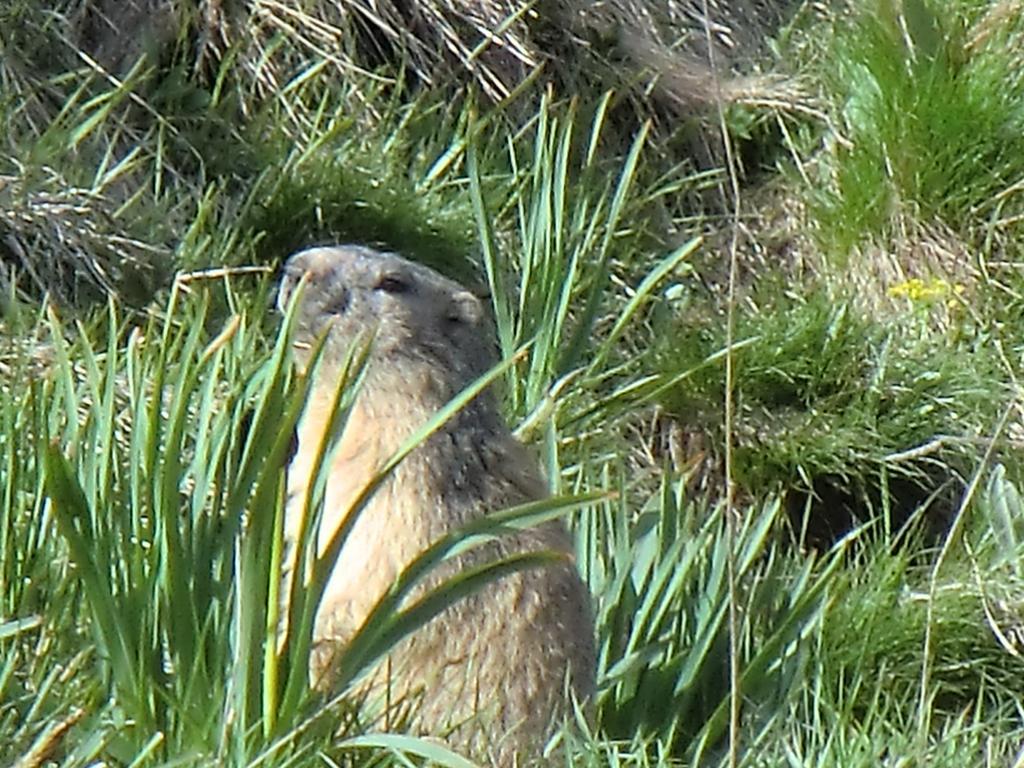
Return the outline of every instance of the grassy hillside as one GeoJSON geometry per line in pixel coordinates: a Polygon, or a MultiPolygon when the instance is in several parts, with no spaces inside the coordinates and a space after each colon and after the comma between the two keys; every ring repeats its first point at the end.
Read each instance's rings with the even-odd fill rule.
{"type": "MultiPolygon", "coordinates": [[[[551,502],[506,513],[507,525],[560,514],[573,525],[580,569],[595,596],[599,655],[595,723],[561,733],[566,765],[1020,765],[1024,687],[1024,506],[1019,451],[1024,437],[1018,380],[1024,353],[1024,88],[1024,6],[1016,0],[876,0],[863,4],[720,3],[709,63],[706,31],[678,8],[650,20],[658,35],[637,38],[638,3],[608,3],[608,14],[566,23],[566,3],[539,4],[518,16],[503,4],[422,3],[428,27],[400,27],[402,4],[325,3],[285,4],[142,2],[115,19],[128,31],[110,36],[111,3],[0,1],[0,385],[0,766],[146,766],[467,765],[432,742],[373,729],[359,700],[323,700],[307,689],[303,622],[276,653],[283,467],[306,381],[289,369],[283,319],[269,311],[275,269],[292,250],[314,243],[356,241],[397,250],[455,276],[489,298],[505,366],[497,370],[507,416],[548,472],[551,502]]],[[[346,653],[349,680],[430,615],[394,600],[364,630],[346,653]]],[[[434,609],[473,584],[449,583],[434,609]]]]}

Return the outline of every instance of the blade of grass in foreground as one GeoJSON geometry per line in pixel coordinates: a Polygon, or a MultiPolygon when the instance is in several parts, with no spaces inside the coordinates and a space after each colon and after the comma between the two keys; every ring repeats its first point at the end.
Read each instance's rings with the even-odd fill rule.
{"type": "MultiPolygon", "coordinates": [[[[812,577],[813,564],[809,561],[805,563],[799,577],[795,580],[792,597],[785,618],[761,644],[757,651],[743,667],[740,682],[740,691],[748,692],[782,684],[768,672],[796,649],[796,641],[807,633],[823,614],[828,592],[840,567],[846,558],[848,545],[853,540],[852,535],[840,542],[832,551],[824,568],[812,577]]],[[[701,762],[706,749],[717,742],[724,734],[728,724],[730,701],[726,696],[704,725],[692,748],[697,762],[701,762]]]]}
{"type": "Polygon", "coordinates": [[[354,737],[343,740],[338,746],[359,749],[386,750],[399,756],[413,755],[427,759],[431,765],[437,765],[449,768],[477,768],[476,764],[445,747],[432,741],[400,734],[384,733],[354,737]]]}
{"type": "Polygon", "coordinates": [[[53,513],[60,531],[68,545],[71,558],[76,566],[97,627],[102,652],[107,658],[119,688],[129,694],[124,703],[134,709],[134,715],[148,723],[152,723],[153,713],[138,705],[148,697],[140,696],[140,681],[136,673],[137,647],[125,629],[118,614],[116,596],[112,591],[107,574],[102,572],[92,556],[91,551],[96,542],[89,529],[91,514],[83,490],[69,464],[61,452],[57,443],[53,441],[47,445],[44,454],[44,469],[46,489],[51,500],[53,513]]]}

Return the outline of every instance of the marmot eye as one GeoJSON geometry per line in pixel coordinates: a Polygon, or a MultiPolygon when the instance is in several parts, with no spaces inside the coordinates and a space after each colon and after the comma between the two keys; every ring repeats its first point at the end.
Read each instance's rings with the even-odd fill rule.
{"type": "Polygon", "coordinates": [[[375,287],[377,290],[381,290],[388,293],[397,294],[406,293],[409,289],[409,284],[399,277],[392,275],[385,275],[379,279],[375,287]]]}

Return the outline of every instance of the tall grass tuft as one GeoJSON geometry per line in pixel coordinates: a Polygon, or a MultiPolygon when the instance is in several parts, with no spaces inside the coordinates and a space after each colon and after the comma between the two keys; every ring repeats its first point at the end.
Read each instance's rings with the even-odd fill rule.
{"type": "Polygon", "coordinates": [[[1024,170],[1024,101],[1021,97],[1024,67],[1019,50],[1022,33],[1019,15],[996,21],[1001,11],[994,6],[988,15],[977,4],[909,1],[902,3],[878,2],[861,11],[851,10],[839,16],[825,81],[841,121],[843,140],[832,145],[829,159],[821,165],[823,186],[814,206],[827,245],[841,253],[873,239],[898,236],[907,219],[940,220],[966,237],[998,221],[1010,228],[1022,202],[1018,182],[1024,170]]]}

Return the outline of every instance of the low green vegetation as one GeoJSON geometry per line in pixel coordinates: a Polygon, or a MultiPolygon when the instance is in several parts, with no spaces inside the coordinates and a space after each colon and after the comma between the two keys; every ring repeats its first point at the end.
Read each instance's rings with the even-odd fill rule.
{"type": "MultiPolygon", "coordinates": [[[[822,290],[803,297],[770,292],[754,311],[742,307],[737,315],[734,360],[739,418],[734,469],[737,480],[747,489],[786,488],[864,496],[861,502],[881,504],[875,489],[888,477],[901,478],[908,493],[915,485],[914,506],[958,474],[969,474],[978,454],[979,441],[986,439],[1013,395],[998,350],[986,334],[930,331],[928,310],[915,305],[921,298],[907,300],[907,306],[894,308],[885,325],[866,317],[851,299],[834,299],[822,290]]],[[[681,380],[660,398],[666,408],[722,439],[721,425],[726,341],[722,318],[701,316],[691,308],[664,333],[659,356],[663,370],[681,380]]]]}
{"type": "MultiPolygon", "coordinates": [[[[368,727],[359,701],[311,693],[305,674],[313,590],[293,603],[287,639],[277,638],[281,503],[288,443],[307,381],[289,366],[285,320],[270,311],[275,269],[295,248],[352,240],[399,251],[458,277],[489,300],[503,365],[495,369],[508,419],[546,467],[551,501],[502,513],[494,529],[562,515],[575,531],[579,569],[594,594],[599,656],[594,720],[561,733],[565,765],[938,766],[1019,765],[1024,691],[1024,516],[1019,378],[1024,351],[1024,277],[1019,260],[1024,158],[1024,7],[1015,0],[885,0],[800,6],[756,60],[782,78],[724,78],[734,189],[714,105],[695,116],[674,91],[697,71],[687,57],[643,55],[613,13],[583,33],[538,6],[501,28],[527,52],[510,64],[473,36],[484,22],[462,4],[423,3],[432,29],[395,31],[400,5],[312,2],[292,11],[272,5],[179,3],[182,17],[155,16],[139,47],[112,50],[83,4],[0,1],[0,386],[0,766],[263,766],[467,764],[433,742],[368,727]],[[548,36],[565,73],[530,72],[548,36]],[[438,35],[452,44],[440,55],[426,44],[438,35]]],[[[425,608],[400,601],[419,573],[446,556],[451,541],[428,553],[346,651],[350,680],[398,639],[492,572],[446,583],[425,608]]],[[[359,359],[339,384],[339,421],[358,388],[359,359]]]]}

